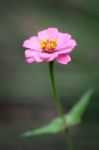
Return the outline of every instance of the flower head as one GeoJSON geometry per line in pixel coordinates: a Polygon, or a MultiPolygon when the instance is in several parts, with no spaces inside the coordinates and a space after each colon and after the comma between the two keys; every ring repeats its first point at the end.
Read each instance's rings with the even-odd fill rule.
{"type": "Polygon", "coordinates": [[[71,35],[67,33],[63,33],[59,32],[57,28],[48,28],[39,32],[38,31],[38,36],[33,36],[28,39],[24,41],[23,46],[24,47],[26,48],[25,53],[26,61],[29,63],[36,62],[40,62],[47,61],[49,62],[55,60],[59,63],[64,64],[66,64],[71,61],[70,55],[69,55],[70,53],[74,48],[77,45],[75,40],[71,37],[71,35]]]}

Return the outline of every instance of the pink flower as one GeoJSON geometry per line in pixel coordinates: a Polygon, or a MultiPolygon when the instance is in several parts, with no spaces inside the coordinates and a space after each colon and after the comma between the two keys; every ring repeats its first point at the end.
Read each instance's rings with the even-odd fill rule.
{"type": "Polygon", "coordinates": [[[47,61],[49,62],[55,60],[59,63],[64,64],[66,64],[71,61],[70,55],[69,55],[70,53],[74,48],[77,45],[75,40],[71,37],[71,35],[67,33],[63,33],[59,32],[57,28],[48,28],[39,32],[38,31],[38,36],[33,36],[28,39],[24,41],[23,46],[24,47],[26,48],[25,53],[26,61],[29,63],[36,62],[40,62],[47,61]]]}

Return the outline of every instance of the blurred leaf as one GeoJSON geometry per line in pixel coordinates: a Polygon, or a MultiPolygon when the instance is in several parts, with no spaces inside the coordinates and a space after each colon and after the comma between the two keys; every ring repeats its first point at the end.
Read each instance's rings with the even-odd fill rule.
{"type": "Polygon", "coordinates": [[[28,131],[22,134],[23,137],[26,137],[40,134],[54,133],[56,133],[62,130],[62,121],[60,117],[57,117],[57,118],[50,122],[49,124],[39,128],[31,130],[32,131],[28,131]]]}
{"type": "MultiPolygon", "coordinates": [[[[90,101],[90,99],[92,95],[94,90],[92,89],[91,89],[87,91],[81,98],[73,107],[67,115],[65,116],[67,124],[69,127],[74,126],[80,123],[81,122],[81,118],[86,109],[86,108],[90,101]]],[[[22,134],[23,137],[27,137],[35,135],[44,134],[52,133],[54,133],[52,134],[57,133],[65,129],[66,127],[66,126],[64,127],[62,120],[60,117],[58,117],[52,121],[48,124],[42,127],[28,131],[22,134]]]]}
{"type": "Polygon", "coordinates": [[[70,111],[66,116],[66,119],[69,126],[73,126],[79,124],[81,122],[81,118],[85,111],[87,106],[88,106],[89,103],[91,99],[91,97],[94,91],[94,89],[89,89],[80,99],[73,107],[70,111]]]}

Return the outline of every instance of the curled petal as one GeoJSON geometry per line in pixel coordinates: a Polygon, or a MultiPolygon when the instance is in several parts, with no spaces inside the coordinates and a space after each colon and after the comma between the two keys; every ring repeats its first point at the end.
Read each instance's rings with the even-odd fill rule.
{"type": "Polygon", "coordinates": [[[43,62],[44,60],[40,58],[39,54],[37,53],[35,53],[33,57],[34,57],[34,61],[37,62],[43,62]]]}
{"type": "Polygon", "coordinates": [[[54,54],[50,54],[50,57],[46,60],[48,61],[52,61],[59,55],[56,53],[52,53],[54,54]]]}
{"type": "Polygon", "coordinates": [[[71,60],[70,56],[65,54],[63,54],[59,55],[59,56],[55,58],[58,63],[64,64],[68,64],[71,60]]]}
{"type": "Polygon", "coordinates": [[[31,50],[25,50],[25,54],[26,60],[27,63],[31,63],[34,62],[33,53],[31,50]]]}
{"type": "Polygon", "coordinates": [[[27,49],[26,51],[25,49],[25,57],[28,58],[33,57],[34,53],[32,50],[27,49]]]}
{"type": "Polygon", "coordinates": [[[34,59],[32,58],[26,58],[26,62],[29,63],[35,62],[34,61],[34,59]]]}
{"type": "Polygon", "coordinates": [[[45,60],[50,57],[50,54],[46,53],[41,53],[39,54],[41,59],[45,60]]]}
{"type": "Polygon", "coordinates": [[[59,54],[54,53],[52,54],[44,53],[40,53],[40,57],[44,62],[45,60],[49,62],[50,61],[54,60],[57,56],[59,54]]]}
{"type": "MultiPolygon", "coordinates": [[[[42,59],[41,59],[38,52],[33,51],[29,49],[27,49],[26,51],[25,49],[25,54],[26,60],[29,60],[30,61],[31,60],[35,62],[42,62],[44,60],[42,59]],[[30,59],[30,58],[31,58],[32,59],[30,59]]],[[[27,62],[28,62],[29,61],[27,61],[27,62]]]]}

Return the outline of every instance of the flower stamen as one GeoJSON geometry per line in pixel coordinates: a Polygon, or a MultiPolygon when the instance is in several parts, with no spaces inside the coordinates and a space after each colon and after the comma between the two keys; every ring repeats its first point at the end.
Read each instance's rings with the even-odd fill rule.
{"type": "Polygon", "coordinates": [[[57,45],[57,41],[55,40],[49,40],[49,38],[45,39],[47,40],[41,40],[40,42],[40,46],[42,50],[42,52],[51,53],[53,52],[57,45]]]}

